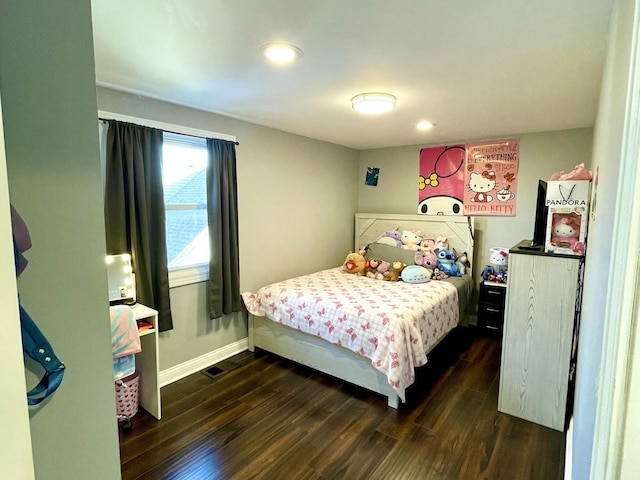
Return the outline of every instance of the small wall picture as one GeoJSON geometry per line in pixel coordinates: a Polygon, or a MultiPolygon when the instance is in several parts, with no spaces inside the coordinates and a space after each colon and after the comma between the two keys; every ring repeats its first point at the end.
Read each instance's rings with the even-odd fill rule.
{"type": "Polygon", "coordinates": [[[365,184],[369,186],[377,186],[379,174],[379,168],[371,167],[367,167],[367,171],[365,180],[365,184]]]}

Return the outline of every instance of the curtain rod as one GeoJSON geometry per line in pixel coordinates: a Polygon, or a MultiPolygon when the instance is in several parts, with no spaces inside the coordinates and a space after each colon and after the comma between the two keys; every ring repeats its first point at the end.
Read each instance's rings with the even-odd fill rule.
{"type": "MultiPolygon", "coordinates": [[[[196,135],[192,135],[179,132],[171,131],[170,130],[158,129],[164,132],[180,135],[191,136],[199,138],[208,138],[206,137],[200,137],[196,135]]],[[[101,121],[117,121],[121,123],[128,123],[133,125],[142,126],[131,122],[125,122],[120,120],[105,118],[99,117],[100,122],[101,121]]],[[[236,142],[233,142],[236,146],[240,144],[238,141],[234,141],[236,142]]],[[[154,127],[146,127],[149,128],[156,128],[154,127]]]]}

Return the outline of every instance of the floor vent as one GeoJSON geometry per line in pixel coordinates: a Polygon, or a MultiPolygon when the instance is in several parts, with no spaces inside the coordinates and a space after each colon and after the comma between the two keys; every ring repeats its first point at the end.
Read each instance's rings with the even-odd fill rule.
{"type": "Polygon", "coordinates": [[[201,372],[213,379],[214,379],[226,371],[217,366],[213,366],[201,372]]]}

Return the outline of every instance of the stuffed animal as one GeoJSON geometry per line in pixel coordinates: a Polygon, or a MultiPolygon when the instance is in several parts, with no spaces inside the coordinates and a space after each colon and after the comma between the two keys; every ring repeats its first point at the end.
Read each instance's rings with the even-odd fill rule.
{"type": "Polygon", "coordinates": [[[419,245],[419,250],[424,251],[433,251],[435,248],[435,241],[437,240],[431,237],[423,237],[419,245]]]}
{"type": "Polygon", "coordinates": [[[437,266],[438,260],[436,254],[432,251],[429,250],[425,251],[418,251],[415,253],[414,260],[416,265],[420,265],[428,269],[432,270],[437,266]]]}
{"type": "Polygon", "coordinates": [[[387,280],[389,280],[389,272],[391,268],[391,264],[387,261],[381,260],[379,265],[377,268],[376,279],[387,280]]]}
{"type": "Polygon", "coordinates": [[[365,275],[365,269],[366,261],[364,257],[361,253],[356,253],[350,252],[347,256],[343,264],[343,271],[353,274],[358,275],[365,275]]]}
{"type": "Polygon", "coordinates": [[[446,275],[442,273],[438,267],[437,267],[433,269],[432,273],[431,280],[440,280],[447,277],[446,276],[446,275]]]}
{"type": "Polygon", "coordinates": [[[403,243],[401,233],[397,230],[389,230],[384,232],[376,239],[375,243],[385,244],[396,247],[401,247],[403,243]]]}
{"type": "Polygon", "coordinates": [[[389,276],[388,277],[389,281],[399,281],[400,279],[401,274],[406,265],[405,263],[398,261],[396,261],[392,263],[391,268],[389,272],[389,276]]]}
{"type": "Polygon", "coordinates": [[[468,261],[468,256],[467,252],[463,252],[463,254],[457,257],[456,262],[455,262],[457,267],[459,271],[462,275],[466,274],[467,270],[471,268],[471,264],[469,260],[468,261]]]}
{"type": "Polygon", "coordinates": [[[419,250],[419,246],[423,236],[421,232],[417,230],[403,230],[401,235],[402,243],[401,248],[405,249],[414,250],[419,250]]]}
{"type": "Polygon", "coordinates": [[[551,237],[551,243],[558,247],[568,248],[573,249],[578,240],[579,232],[579,224],[570,214],[564,215],[560,214],[554,216],[554,222],[552,226],[551,237]]]}
{"type": "Polygon", "coordinates": [[[365,276],[370,277],[375,273],[378,266],[380,262],[380,260],[375,257],[370,257],[365,263],[365,276]]]}
{"type": "Polygon", "coordinates": [[[443,249],[448,250],[449,248],[449,242],[447,237],[443,236],[437,236],[434,245],[433,250],[436,252],[443,249]]]}
{"type": "Polygon", "coordinates": [[[442,249],[437,251],[438,267],[442,273],[444,273],[448,276],[461,276],[461,275],[455,263],[455,259],[453,255],[448,249],[442,249]]]}

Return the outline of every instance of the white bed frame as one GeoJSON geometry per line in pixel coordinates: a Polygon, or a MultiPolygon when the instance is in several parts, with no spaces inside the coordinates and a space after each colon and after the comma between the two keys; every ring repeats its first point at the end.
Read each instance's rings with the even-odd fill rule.
{"type": "MultiPolygon", "coordinates": [[[[369,359],[342,347],[332,344],[312,335],[295,330],[272,321],[264,317],[259,317],[249,314],[248,338],[249,342],[249,350],[254,351],[256,347],[283,357],[388,397],[388,405],[393,408],[398,408],[399,398],[396,392],[389,386],[387,377],[372,366],[369,359]]],[[[473,264],[473,218],[462,216],[439,216],[384,214],[370,214],[358,213],[355,219],[355,241],[354,246],[356,250],[376,240],[377,236],[387,230],[417,229],[425,234],[447,236],[452,247],[456,248],[458,253],[467,252],[470,263],[473,264]]]]}

